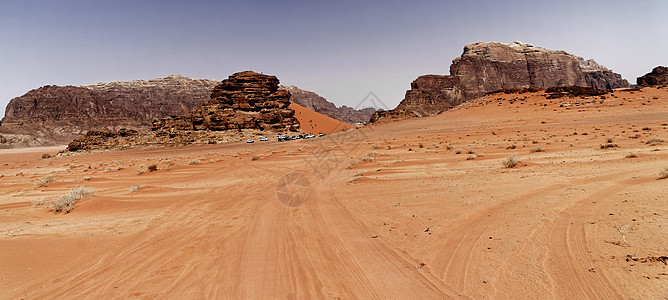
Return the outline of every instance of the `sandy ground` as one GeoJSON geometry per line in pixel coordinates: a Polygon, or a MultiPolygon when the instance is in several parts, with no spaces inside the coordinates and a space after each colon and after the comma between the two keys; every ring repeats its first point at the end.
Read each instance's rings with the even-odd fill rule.
{"type": "Polygon", "coordinates": [[[307,133],[316,134],[322,133],[327,134],[335,132],[344,131],[348,129],[354,128],[354,126],[329,117],[314,111],[308,109],[296,103],[291,103],[289,107],[295,111],[295,117],[300,123],[301,130],[307,133]]]}
{"type": "Polygon", "coordinates": [[[606,99],[552,99],[529,94],[491,95],[438,116],[350,130],[312,140],[224,144],[84,154],[43,159],[33,151],[21,157],[0,151],[0,299],[196,298],[331,299],[441,299],[445,298],[548,299],[664,299],[668,293],[668,266],[655,258],[668,255],[668,179],[660,179],[659,171],[668,166],[668,90],[621,91],[606,99]],[[81,199],[70,214],[54,213],[47,208],[49,201],[77,186],[93,187],[97,194],[81,199]],[[503,168],[501,161],[514,154],[521,160],[516,168],[503,168]],[[51,174],[56,181],[40,187],[38,183],[51,174]],[[143,172],[150,164],[157,164],[157,172],[143,172]],[[626,245],[618,229],[626,226],[626,245]],[[602,144],[618,145],[601,150],[602,144]]]}

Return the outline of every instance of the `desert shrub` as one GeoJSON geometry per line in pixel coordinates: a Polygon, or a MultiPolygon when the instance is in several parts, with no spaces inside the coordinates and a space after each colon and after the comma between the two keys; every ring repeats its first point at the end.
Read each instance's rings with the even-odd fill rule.
{"type": "Polygon", "coordinates": [[[464,150],[460,148],[456,149],[455,150],[455,154],[461,154],[464,150]]]}
{"type": "Polygon", "coordinates": [[[261,156],[259,155],[255,155],[253,156],[252,157],[252,161],[254,161],[258,160],[261,156]]]}
{"type": "Polygon", "coordinates": [[[150,172],[158,171],[157,170],[157,166],[156,164],[152,164],[148,166],[147,170],[150,172]]]}
{"type": "Polygon", "coordinates": [[[661,138],[652,138],[646,142],[647,145],[654,146],[662,144],[665,141],[661,138]]]}
{"type": "Polygon", "coordinates": [[[637,158],[637,154],[633,152],[628,153],[625,157],[626,158],[637,158]]]}
{"type": "Polygon", "coordinates": [[[668,167],[664,167],[659,173],[661,179],[665,179],[668,178],[668,167]]]}
{"type": "Polygon", "coordinates": [[[45,203],[46,201],[46,199],[42,198],[37,198],[39,199],[34,199],[32,202],[34,207],[35,206],[39,206],[45,203]]]}
{"type": "Polygon", "coordinates": [[[356,161],[351,161],[346,167],[346,169],[350,169],[357,165],[358,163],[358,161],[354,160],[356,161]]]}
{"type": "Polygon", "coordinates": [[[543,152],[544,150],[545,149],[541,146],[538,146],[534,147],[529,151],[533,153],[538,152],[543,152]]]}
{"type": "Polygon", "coordinates": [[[600,146],[601,149],[605,149],[614,148],[620,147],[616,144],[609,143],[605,144],[604,144],[600,146]]]}
{"type": "Polygon", "coordinates": [[[516,155],[511,155],[504,160],[502,161],[502,165],[506,168],[513,168],[517,166],[520,161],[519,157],[515,156],[516,155]]]}
{"type": "Polygon", "coordinates": [[[368,162],[373,162],[376,154],[374,152],[370,152],[360,159],[361,161],[368,162]]]}
{"type": "Polygon", "coordinates": [[[198,159],[194,159],[190,160],[188,164],[191,165],[196,165],[201,164],[201,161],[198,159]]]}
{"type": "Polygon", "coordinates": [[[471,154],[467,156],[466,160],[472,160],[476,159],[477,155],[473,154],[471,154]]]}
{"type": "Polygon", "coordinates": [[[62,212],[69,213],[73,209],[76,202],[82,198],[96,194],[95,193],[95,189],[80,186],[72,189],[66,194],[51,200],[49,207],[51,209],[55,212],[62,212]]]}
{"type": "Polygon", "coordinates": [[[39,188],[45,187],[52,183],[56,181],[56,177],[52,175],[48,175],[40,179],[36,182],[36,187],[39,188]]]}
{"type": "Polygon", "coordinates": [[[467,154],[475,154],[475,147],[469,147],[467,151],[467,154]]]}
{"type": "Polygon", "coordinates": [[[419,143],[418,147],[420,148],[424,148],[424,145],[421,143],[419,143]]]}
{"type": "Polygon", "coordinates": [[[128,193],[129,194],[134,192],[138,190],[144,186],[138,184],[133,186],[128,190],[127,194],[128,193]]]}
{"type": "Polygon", "coordinates": [[[446,150],[452,150],[454,148],[453,144],[449,143],[448,144],[447,146],[446,144],[446,150]]]}

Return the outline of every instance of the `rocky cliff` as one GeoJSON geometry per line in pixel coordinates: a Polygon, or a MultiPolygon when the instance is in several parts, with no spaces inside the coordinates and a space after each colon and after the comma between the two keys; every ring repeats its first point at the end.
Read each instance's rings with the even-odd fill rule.
{"type": "Polygon", "coordinates": [[[658,66],[653,69],[652,72],[646,74],[642,76],[637,78],[637,83],[639,87],[653,86],[657,86],[668,85],[668,67],[658,66]]]}
{"type": "Polygon", "coordinates": [[[336,107],[336,105],[328,101],[316,93],[293,86],[280,86],[279,89],[286,90],[290,92],[292,96],[290,101],[327,116],[350,124],[363,123],[368,122],[373,114],[377,110],[374,108],[364,108],[357,110],[347,106],[336,107]]]}
{"type": "Polygon", "coordinates": [[[300,123],[293,117],[294,110],[287,108],[290,104],[290,92],[283,90],[278,90],[279,81],[276,76],[271,76],[248,71],[234,74],[215,87],[211,95],[211,99],[189,113],[184,115],[160,119],[153,122],[153,130],[211,130],[216,131],[232,129],[252,129],[281,131],[290,130],[296,131],[300,123]]]}
{"type": "Polygon", "coordinates": [[[466,45],[462,55],[454,60],[450,68],[450,75],[425,75],[418,78],[411,84],[411,88],[396,109],[412,112],[419,116],[434,115],[466,101],[480,97],[490,92],[504,89],[534,87],[543,88],[566,86],[590,87],[597,89],[609,89],[629,87],[628,82],[619,75],[598,64],[592,60],[586,60],[563,51],[555,51],[519,42],[509,44],[478,42],[478,43],[466,45]]]}
{"type": "Polygon", "coordinates": [[[121,82],[102,83],[83,87],[67,86],[47,86],[32,90],[22,96],[12,99],[8,105],[0,129],[0,134],[6,138],[0,138],[0,148],[11,147],[49,145],[68,142],[90,130],[116,130],[122,128],[147,128],[155,118],[184,114],[208,99],[212,89],[220,81],[193,79],[177,75],[147,81],[141,80],[121,82]]]}
{"type": "MultiPolygon", "coordinates": [[[[210,99],[213,89],[222,82],[215,80],[187,78],[179,75],[171,75],[166,77],[149,80],[116,81],[79,87],[71,86],[47,86],[30,91],[24,95],[11,100],[7,107],[5,116],[0,125],[0,148],[51,145],[66,143],[85,134],[88,130],[110,130],[151,128],[153,120],[173,116],[180,116],[188,113],[210,99]]],[[[339,108],[314,93],[294,87],[279,87],[282,89],[295,92],[294,101],[316,111],[339,120],[350,123],[367,122],[374,110],[370,109],[357,110],[344,106],[339,108]]]]}
{"type": "Polygon", "coordinates": [[[295,111],[290,108],[290,92],[278,89],[279,80],[273,76],[246,71],[233,74],[214,88],[208,101],[186,114],[153,120],[151,130],[90,131],[83,137],[69,143],[68,150],[73,151],[118,148],[139,147],[155,145],[178,145],[240,140],[252,137],[257,134],[265,134],[295,132],[299,131],[299,122],[294,117],[295,111]]]}

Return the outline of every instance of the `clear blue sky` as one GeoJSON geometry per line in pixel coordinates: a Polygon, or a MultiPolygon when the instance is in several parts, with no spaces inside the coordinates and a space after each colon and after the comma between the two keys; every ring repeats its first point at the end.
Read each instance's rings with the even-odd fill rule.
{"type": "Polygon", "coordinates": [[[668,65],[668,1],[569,0],[561,1],[222,1],[34,1],[0,0],[0,117],[10,99],[42,85],[81,85],[118,80],[148,79],[175,74],[199,78],[223,79],[233,73],[248,69],[278,76],[282,84],[295,85],[318,93],[338,105],[354,106],[372,90],[391,109],[402,99],[412,80],[422,74],[448,74],[451,61],[461,54],[464,45],[478,41],[512,42],[518,40],[546,48],[564,50],[587,59],[592,58],[634,83],[636,78],[658,65],[668,65]]]}

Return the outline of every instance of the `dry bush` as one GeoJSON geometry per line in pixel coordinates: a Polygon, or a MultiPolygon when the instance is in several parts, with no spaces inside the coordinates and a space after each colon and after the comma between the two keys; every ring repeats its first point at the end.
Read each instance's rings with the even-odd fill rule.
{"type": "Polygon", "coordinates": [[[467,151],[468,154],[475,154],[475,147],[469,147],[467,151]]]}
{"type": "Polygon", "coordinates": [[[654,146],[662,144],[665,141],[661,138],[652,138],[646,142],[647,145],[654,146]]]}
{"type": "Polygon", "coordinates": [[[150,172],[158,171],[157,170],[157,164],[152,164],[148,166],[147,170],[150,172]]]}
{"type": "Polygon", "coordinates": [[[636,158],[638,157],[636,153],[632,152],[628,153],[625,157],[626,158],[636,158]]]}
{"type": "Polygon", "coordinates": [[[46,187],[51,183],[52,183],[56,181],[56,177],[52,175],[48,175],[40,179],[36,182],[36,187],[39,188],[46,187]]]}
{"type": "Polygon", "coordinates": [[[538,152],[543,152],[544,150],[545,149],[541,146],[538,146],[534,147],[529,151],[533,153],[538,152]]]}
{"type": "Polygon", "coordinates": [[[73,209],[76,202],[82,198],[96,194],[95,193],[95,189],[81,186],[72,189],[66,194],[51,200],[49,207],[51,209],[55,212],[65,211],[63,212],[68,213],[73,209]]]}
{"type": "Polygon", "coordinates": [[[472,160],[476,159],[477,155],[473,154],[471,154],[467,156],[466,160],[472,160]]]}
{"type": "Polygon", "coordinates": [[[127,193],[128,194],[132,193],[142,188],[143,186],[138,184],[133,186],[132,186],[127,193]]]}
{"type": "Polygon", "coordinates": [[[464,150],[459,148],[457,149],[455,149],[455,154],[461,154],[464,150]]]}
{"type": "Polygon", "coordinates": [[[252,157],[252,161],[255,161],[261,158],[261,156],[259,155],[255,155],[253,156],[252,157]]]}
{"type": "Polygon", "coordinates": [[[664,167],[659,173],[661,179],[665,179],[668,178],[668,167],[664,167]]]}
{"type": "Polygon", "coordinates": [[[32,201],[33,205],[33,207],[39,206],[45,203],[46,201],[46,199],[44,198],[40,198],[36,199],[32,201]]]}
{"type": "Polygon", "coordinates": [[[201,161],[198,159],[194,159],[190,160],[188,164],[191,165],[196,165],[201,164],[201,161]]]}
{"type": "Polygon", "coordinates": [[[520,158],[514,155],[509,156],[509,157],[502,161],[502,165],[506,168],[513,168],[517,166],[520,161],[520,158]]]}
{"type": "Polygon", "coordinates": [[[350,169],[357,165],[358,163],[358,161],[354,160],[356,161],[351,161],[346,167],[346,169],[350,169]]]}

